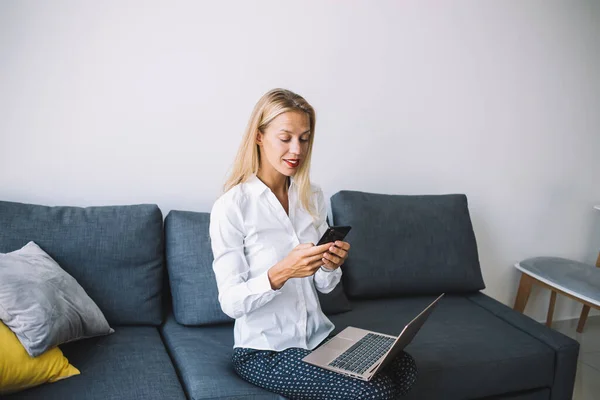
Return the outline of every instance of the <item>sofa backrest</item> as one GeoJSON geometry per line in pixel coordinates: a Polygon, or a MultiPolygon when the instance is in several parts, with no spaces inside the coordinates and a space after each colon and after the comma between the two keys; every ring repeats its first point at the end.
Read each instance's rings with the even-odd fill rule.
{"type": "Polygon", "coordinates": [[[175,319],[181,324],[190,326],[230,322],[234,321],[222,311],[218,299],[218,292],[215,275],[212,269],[213,256],[210,241],[209,230],[210,214],[201,212],[179,211],[174,210],[169,212],[165,220],[165,229],[166,259],[175,319]]]}
{"type": "MultiPolygon", "coordinates": [[[[212,266],[213,258],[209,232],[210,217],[209,213],[172,210],[165,219],[165,232],[166,258],[175,319],[181,324],[191,326],[214,324],[232,322],[233,320],[222,311],[218,299],[218,290],[212,266]]],[[[319,294],[319,299],[323,312],[328,315],[336,314],[351,309],[343,292],[343,288],[340,284],[335,290],[328,294],[319,294]]]]}
{"type": "Polygon", "coordinates": [[[346,239],[351,245],[350,253],[343,268],[343,281],[346,294],[351,298],[373,298],[423,294],[456,293],[477,291],[485,288],[480,268],[477,247],[469,213],[466,196],[461,194],[443,195],[393,195],[377,194],[354,191],[340,191],[331,198],[333,224],[338,225],[351,225],[352,229],[346,239]]]}
{"type": "Polygon", "coordinates": [[[7,253],[18,249],[33,240],[67,272],[76,279],[101,310],[111,325],[159,325],[164,318],[161,306],[164,248],[161,210],[155,205],[110,206],[102,207],[53,207],[0,201],[0,253],[7,253]]]}

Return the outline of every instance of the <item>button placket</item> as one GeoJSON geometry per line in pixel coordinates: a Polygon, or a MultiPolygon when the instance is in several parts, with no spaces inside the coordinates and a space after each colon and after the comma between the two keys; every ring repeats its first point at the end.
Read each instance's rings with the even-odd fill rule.
{"type": "MultiPolygon", "coordinates": [[[[297,287],[299,296],[302,306],[301,329],[302,329],[304,346],[308,348],[307,337],[308,339],[307,331],[308,309],[307,310],[306,298],[304,290],[305,280],[307,279],[299,279],[297,283],[297,287]]],[[[292,231],[294,242],[296,246],[301,243],[296,233],[294,225],[296,217],[296,211],[297,199],[296,195],[295,186],[291,188],[288,194],[289,208],[289,220],[292,224],[292,231]]]]}
{"type": "Polygon", "coordinates": [[[286,228],[287,232],[296,236],[292,223],[290,219],[286,213],[283,207],[273,192],[269,190],[267,193],[267,199],[272,209],[280,223],[286,228]]]}
{"type": "MultiPolygon", "coordinates": [[[[296,199],[294,190],[290,190],[288,194],[289,217],[284,208],[275,195],[270,189],[266,191],[267,200],[273,211],[276,217],[286,230],[289,235],[291,236],[294,243],[294,247],[300,244],[300,241],[293,224],[295,216],[296,199]]],[[[304,346],[308,348],[307,341],[307,326],[308,312],[303,287],[303,278],[295,279],[294,280],[295,285],[301,307],[300,325],[300,329],[304,346]]]]}

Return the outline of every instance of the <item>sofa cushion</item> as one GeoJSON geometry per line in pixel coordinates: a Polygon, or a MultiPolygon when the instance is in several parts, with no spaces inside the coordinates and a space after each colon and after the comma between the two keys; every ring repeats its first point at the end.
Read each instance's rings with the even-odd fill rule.
{"type": "Polygon", "coordinates": [[[354,191],[342,191],[335,194],[331,199],[333,221],[335,225],[351,225],[352,229],[346,238],[352,247],[344,268],[343,280],[346,293],[350,298],[372,298],[389,297],[410,294],[429,294],[471,292],[483,289],[484,285],[479,263],[477,247],[468,209],[466,195],[433,195],[411,196],[374,194],[354,191]]]}
{"type": "Polygon", "coordinates": [[[228,322],[233,321],[221,309],[218,299],[218,292],[215,275],[212,269],[213,257],[210,241],[209,228],[210,214],[200,212],[170,211],[165,220],[165,232],[166,260],[172,297],[174,316],[179,323],[186,325],[197,325],[228,322]]]}
{"type": "Polygon", "coordinates": [[[167,319],[161,330],[162,335],[176,366],[188,396],[191,400],[208,399],[229,399],[233,398],[254,399],[281,399],[282,397],[253,385],[241,379],[235,372],[232,366],[231,358],[233,350],[233,324],[227,324],[197,327],[187,327],[179,324],[171,314],[167,319]]]}
{"type": "Polygon", "coordinates": [[[180,384],[173,365],[156,327],[116,326],[114,334],[80,341],[61,346],[62,351],[72,364],[80,370],[81,374],[62,381],[33,388],[7,397],[7,398],[57,400],[79,399],[94,400],[115,400],[178,399],[185,400],[185,394],[180,384]]]}
{"type": "Polygon", "coordinates": [[[509,393],[491,397],[485,398],[485,400],[550,400],[552,391],[548,388],[543,389],[538,389],[526,391],[515,393],[509,393]]]}
{"type": "MultiPolygon", "coordinates": [[[[478,398],[553,386],[554,377],[555,353],[553,349],[538,339],[510,324],[466,297],[448,294],[440,302],[411,344],[405,350],[415,358],[419,371],[417,382],[406,399],[478,398]]],[[[398,336],[404,326],[430,303],[436,297],[420,296],[405,298],[352,301],[352,311],[331,317],[336,327],[334,335],[348,325],[398,336]]]]}
{"type": "Polygon", "coordinates": [[[67,272],[79,283],[98,306],[111,325],[126,324],[160,324],[162,320],[161,297],[163,265],[163,248],[162,215],[157,205],[114,206],[81,208],[77,207],[52,207],[0,201],[0,252],[5,253],[19,249],[30,241],[34,241],[42,248],[67,272]]]}
{"type": "MultiPolygon", "coordinates": [[[[221,309],[218,299],[218,290],[214,273],[212,268],[213,256],[209,233],[210,213],[179,211],[173,210],[166,216],[165,224],[166,257],[175,319],[180,323],[188,326],[225,323],[233,321],[221,309]]],[[[349,303],[343,291],[342,285],[338,285],[333,291],[328,294],[319,293],[319,298],[323,311],[329,315],[349,310],[349,303]]]]}
{"type": "Polygon", "coordinates": [[[540,341],[545,344],[555,352],[555,359],[554,378],[552,388],[552,400],[571,398],[574,389],[580,346],[579,342],[540,323],[521,313],[515,311],[511,308],[481,293],[468,295],[469,300],[506,322],[540,341]]]}
{"type": "Polygon", "coordinates": [[[326,294],[322,293],[317,290],[317,293],[321,309],[325,315],[329,316],[352,310],[351,309],[351,305],[345,293],[342,281],[340,281],[336,287],[330,292],[326,294]]]}

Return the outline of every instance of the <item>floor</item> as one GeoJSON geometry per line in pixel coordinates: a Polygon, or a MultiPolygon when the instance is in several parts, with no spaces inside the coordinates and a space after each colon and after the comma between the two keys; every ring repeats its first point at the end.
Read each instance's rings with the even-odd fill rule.
{"type": "Polygon", "coordinates": [[[576,333],[577,320],[558,321],[553,323],[552,328],[578,341],[581,345],[580,350],[578,367],[573,400],[596,400],[600,399],[600,316],[589,317],[582,334],[576,333]]]}

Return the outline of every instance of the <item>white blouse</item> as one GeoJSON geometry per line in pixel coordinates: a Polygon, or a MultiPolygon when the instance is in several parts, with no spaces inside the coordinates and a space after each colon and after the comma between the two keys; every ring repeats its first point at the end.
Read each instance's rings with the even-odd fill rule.
{"type": "Polygon", "coordinates": [[[294,347],[313,350],[335,327],[321,310],[316,290],[325,293],[332,291],[341,279],[341,267],[329,273],[320,269],[312,276],[290,279],[278,290],[272,290],[267,273],[269,269],[289,254],[298,244],[311,242],[316,244],[327,228],[327,209],[322,189],[312,184],[312,200],[320,217],[315,221],[301,205],[298,195],[297,187],[292,177],[288,192],[289,206],[289,217],[272,191],[254,174],[248,181],[237,185],[218,198],[212,209],[210,219],[210,230],[211,244],[214,256],[213,269],[216,276],[221,307],[225,314],[235,319],[234,336],[234,347],[279,351],[294,347]]]}

